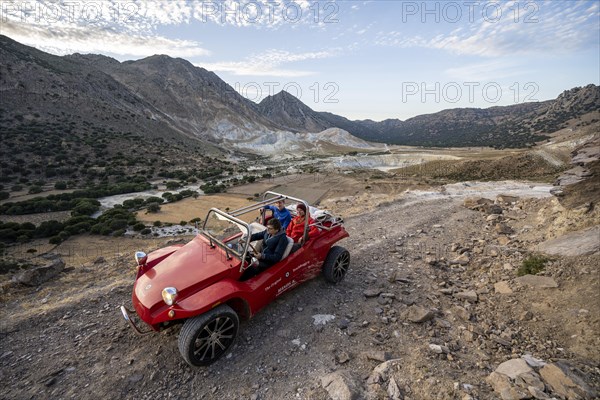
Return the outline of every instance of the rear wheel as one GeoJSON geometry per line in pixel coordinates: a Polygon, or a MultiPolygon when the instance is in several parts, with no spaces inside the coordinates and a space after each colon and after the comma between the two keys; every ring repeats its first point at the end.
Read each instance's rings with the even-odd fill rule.
{"type": "Polygon", "coordinates": [[[348,270],[350,262],[350,253],[344,248],[340,246],[333,246],[330,250],[324,263],[323,268],[323,273],[327,281],[335,284],[340,282],[345,276],[348,270]]]}
{"type": "Polygon", "coordinates": [[[239,325],[239,318],[233,309],[226,305],[222,305],[206,313],[196,317],[188,319],[184,324],[181,330],[178,341],[178,345],[181,355],[188,364],[192,366],[206,366],[211,364],[223,356],[226,352],[233,344],[237,336],[239,325]]]}

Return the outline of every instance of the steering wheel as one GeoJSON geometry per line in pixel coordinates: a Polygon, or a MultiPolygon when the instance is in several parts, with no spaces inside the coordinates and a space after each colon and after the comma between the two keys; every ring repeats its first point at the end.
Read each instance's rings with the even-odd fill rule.
{"type": "Polygon", "coordinates": [[[253,253],[254,254],[258,254],[258,252],[255,248],[250,242],[249,245],[249,246],[253,253]]]}
{"type": "MultiPolygon", "coordinates": [[[[250,243],[249,242],[249,247],[253,254],[257,254],[259,253],[254,246],[250,243]]],[[[238,241],[238,242],[241,246],[245,242],[245,238],[241,237],[240,237],[238,241]]]]}

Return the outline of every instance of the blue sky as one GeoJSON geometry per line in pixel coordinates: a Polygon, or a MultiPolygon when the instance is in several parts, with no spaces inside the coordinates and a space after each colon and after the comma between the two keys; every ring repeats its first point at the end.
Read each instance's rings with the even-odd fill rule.
{"type": "Polygon", "coordinates": [[[284,88],[315,110],[332,112],[353,119],[406,118],[456,107],[488,107],[555,98],[564,90],[591,83],[600,84],[600,1],[321,1],[295,0],[185,1],[54,1],[2,2],[0,32],[22,43],[59,55],[76,52],[105,54],[121,61],[161,54],[184,58],[196,65],[213,71],[247,98],[257,101],[284,88]]]}

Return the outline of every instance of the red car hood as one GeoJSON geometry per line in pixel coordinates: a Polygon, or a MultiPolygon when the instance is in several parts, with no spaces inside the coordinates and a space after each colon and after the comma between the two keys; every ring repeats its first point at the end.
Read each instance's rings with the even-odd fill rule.
{"type": "MultiPolygon", "coordinates": [[[[199,235],[190,242],[177,250],[172,254],[149,270],[136,281],[134,289],[135,296],[140,303],[148,309],[165,305],[162,299],[162,290],[166,287],[175,287],[178,292],[178,298],[183,298],[222,279],[233,271],[235,266],[239,266],[239,259],[227,260],[224,251],[217,246],[210,248],[208,241],[203,237],[199,235]]],[[[149,259],[153,258],[151,252],[149,259]]]]}

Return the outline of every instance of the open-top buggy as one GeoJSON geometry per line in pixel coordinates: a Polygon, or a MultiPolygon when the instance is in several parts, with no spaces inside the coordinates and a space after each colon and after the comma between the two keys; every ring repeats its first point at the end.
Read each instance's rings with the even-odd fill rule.
{"type": "MultiPolygon", "coordinates": [[[[234,343],[238,333],[239,318],[250,318],[279,296],[322,272],[327,281],[337,283],[343,279],[349,267],[350,255],[347,250],[333,244],[348,236],[341,219],[326,212],[310,208],[306,201],[274,192],[266,192],[260,202],[229,212],[213,208],[208,212],[199,234],[186,245],[175,245],[154,251],[147,255],[142,252],[136,252],[137,274],[132,295],[133,311],[121,306],[123,316],[137,333],[145,334],[164,329],[179,323],[184,323],[178,338],[178,347],[185,361],[192,366],[202,366],[211,364],[223,355],[234,343]],[[241,280],[243,272],[257,260],[252,257],[258,243],[250,243],[251,234],[265,229],[264,223],[267,216],[262,211],[265,205],[271,205],[281,200],[286,200],[303,204],[310,211],[319,234],[311,236],[297,251],[291,252],[293,242],[290,237],[282,260],[259,274],[245,281],[241,280]],[[141,330],[131,318],[134,313],[152,329],[141,330]],[[257,221],[248,223],[243,220],[252,220],[259,210],[260,216],[257,221]]],[[[304,236],[308,236],[308,218],[305,218],[304,236]]]]}

